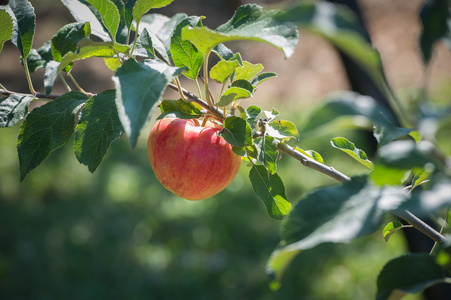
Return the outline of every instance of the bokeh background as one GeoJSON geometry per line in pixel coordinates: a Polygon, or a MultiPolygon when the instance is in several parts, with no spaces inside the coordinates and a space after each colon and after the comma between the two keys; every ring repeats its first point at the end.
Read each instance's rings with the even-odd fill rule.
{"type": "MultiPolygon", "coordinates": [[[[278,231],[280,223],[269,217],[263,204],[253,193],[248,177],[249,168],[243,164],[238,176],[226,190],[208,200],[193,202],[180,199],[164,189],[155,178],[147,159],[146,140],[150,127],[144,130],[136,148],[131,149],[125,136],[114,142],[98,170],[93,174],[77,161],[73,153],[72,142],[51,154],[49,158],[20,182],[16,143],[20,125],[0,130],[0,299],[309,299],[374,299],[377,275],[387,260],[406,252],[406,245],[402,234],[397,234],[386,244],[380,232],[347,245],[323,245],[304,253],[293,261],[285,274],[280,291],[270,291],[265,270],[266,262],[279,240],[278,231]]],[[[267,45],[250,42],[227,45],[253,63],[262,63],[267,71],[277,72],[278,77],[260,85],[255,97],[242,104],[256,104],[267,110],[276,108],[283,119],[292,120],[300,129],[314,106],[329,93],[349,88],[340,60],[334,50],[321,39],[301,33],[299,44],[293,57],[286,61],[281,53],[267,45]]],[[[418,49],[418,39],[421,28],[417,14],[424,2],[420,0],[360,0],[360,6],[375,47],[380,51],[387,77],[400,99],[407,104],[418,97],[425,75],[418,49]]],[[[300,146],[305,149],[314,149],[322,154],[326,163],[350,176],[366,171],[340,151],[330,148],[329,139],[338,135],[356,141],[358,147],[368,151],[367,135],[353,131],[341,131],[313,137],[301,137],[300,146]]],[[[152,12],[171,16],[179,12],[205,16],[204,25],[214,28],[229,19],[240,1],[200,0],[176,0],[169,7],[152,12]]],[[[286,156],[279,163],[278,173],[284,181],[288,198],[294,202],[316,187],[334,183],[328,177],[304,167],[286,156]]],[[[36,33],[33,45],[38,48],[55,34],[59,28],[73,20],[66,8],[57,0],[31,0],[37,14],[36,33]]],[[[429,91],[433,101],[445,103],[451,94],[451,54],[444,46],[438,44],[430,69],[429,91]]],[[[74,64],[73,74],[85,90],[95,93],[113,87],[112,74],[101,61],[94,58],[74,64]]],[[[0,83],[13,91],[28,92],[18,50],[8,41],[0,55],[0,83]]],[[[43,91],[43,69],[32,75],[36,90],[43,91]]],[[[268,9],[287,5],[279,1],[241,1],[259,3],[268,9]]],[[[53,92],[57,94],[65,91],[58,83],[53,92]]],[[[183,85],[190,90],[190,83],[183,80],[183,85]]],[[[421,295],[414,295],[407,299],[421,299],[421,295]]],[[[169,91],[166,98],[177,97],[169,91]]]]}

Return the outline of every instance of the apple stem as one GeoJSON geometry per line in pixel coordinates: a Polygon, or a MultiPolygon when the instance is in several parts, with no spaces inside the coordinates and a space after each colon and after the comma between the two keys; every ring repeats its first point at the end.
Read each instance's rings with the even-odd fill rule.
{"type": "Polygon", "coordinates": [[[207,116],[205,116],[201,125],[202,127],[206,127],[205,126],[207,122],[210,117],[208,114],[207,116]]]}

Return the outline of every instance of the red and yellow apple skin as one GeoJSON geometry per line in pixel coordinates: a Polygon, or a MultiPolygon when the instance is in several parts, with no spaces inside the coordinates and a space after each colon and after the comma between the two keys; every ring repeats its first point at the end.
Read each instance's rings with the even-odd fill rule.
{"type": "Polygon", "coordinates": [[[162,118],[154,125],[148,137],[148,154],[151,165],[157,178],[165,188],[182,198],[190,200],[199,200],[208,198],[218,193],[227,187],[235,177],[240,167],[241,157],[233,152],[231,145],[217,134],[222,129],[211,124],[206,127],[196,126],[195,121],[173,118],[162,118]]]}

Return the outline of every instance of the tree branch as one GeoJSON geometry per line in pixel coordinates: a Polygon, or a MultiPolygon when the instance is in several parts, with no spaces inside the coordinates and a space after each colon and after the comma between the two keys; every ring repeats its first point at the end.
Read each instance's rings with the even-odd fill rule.
{"type": "Polygon", "coordinates": [[[6,89],[0,89],[0,94],[9,95],[17,95],[28,96],[32,96],[39,99],[55,99],[61,95],[46,95],[39,92],[35,92],[37,93],[35,95],[31,94],[20,93],[11,91],[6,89]]]}
{"type": "Polygon", "coordinates": [[[403,210],[405,211],[392,211],[392,215],[393,214],[402,219],[406,221],[418,230],[433,240],[438,243],[442,243],[446,241],[447,239],[441,234],[424,222],[416,216],[409,211],[407,210],[403,210]]]}
{"type": "MultiPolygon", "coordinates": [[[[280,142],[276,145],[278,150],[289,155],[299,161],[305,166],[316,170],[342,183],[351,180],[350,178],[331,167],[320,163],[287,145],[284,143],[280,142]]],[[[404,220],[439,244],[447,240],[445,237],[407,210],[400,212],[392,211],[393,214],[404,220]]],[[[215,118],[221,121],[224,121],[224,112],[220,109],[214,106],[210,106],[203,100],[183,88],[176,87],[177,85],[170,83],[168,87],[177,91],[181,91],[187,98],[188,102],[195,102],[205,109],[215,118]]],[[[0,94],[9,95],[18,94],[16,95],[31,96],[40,99],[54,99],[60,96],[58,95],[46,95],[39,92],[35,95],[18,93],[5,89],[0,89],[0,94]]]]}

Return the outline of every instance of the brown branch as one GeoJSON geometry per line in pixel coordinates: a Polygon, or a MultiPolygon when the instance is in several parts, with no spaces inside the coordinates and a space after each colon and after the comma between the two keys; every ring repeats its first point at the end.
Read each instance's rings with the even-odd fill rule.
{"type": "Polygon", "coordinates": [[[46,96],[45,94],[38,92],[36,92],[36,95],[28,94],[24,93],[20,93],[12,91],[5,89],[0,89],[0,94],[9,95],[14,95],[29,96],[33,96],[34,98],[43,99],[55,99],[61,95],[48,95],[46,96]]]}

